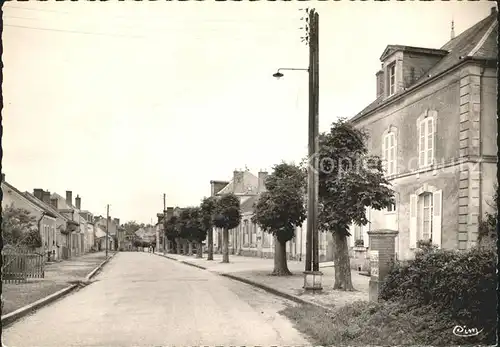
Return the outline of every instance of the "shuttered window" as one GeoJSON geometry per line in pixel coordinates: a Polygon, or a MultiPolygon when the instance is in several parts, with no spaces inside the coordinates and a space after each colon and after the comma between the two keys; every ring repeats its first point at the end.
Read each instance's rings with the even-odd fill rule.
{"type": "Polygon", "coordinates": [[[420,122],[419,129],[419,166],[422,167],[427,166],[433,164],[434,160],[434,127],[435,129],[434,120],[432,117],[427,117],[420,122]]]}

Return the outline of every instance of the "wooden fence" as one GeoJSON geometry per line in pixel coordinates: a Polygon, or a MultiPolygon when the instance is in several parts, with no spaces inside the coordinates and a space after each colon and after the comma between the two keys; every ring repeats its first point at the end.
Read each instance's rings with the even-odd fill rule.
{"type": "Polygon", "coordinates": [[[18,250],[10,249],[2,251],[2,283],[23,283],[32,278],[44,278],[45,258],[43,254],[37,252],[24,249],[18,250]]]}

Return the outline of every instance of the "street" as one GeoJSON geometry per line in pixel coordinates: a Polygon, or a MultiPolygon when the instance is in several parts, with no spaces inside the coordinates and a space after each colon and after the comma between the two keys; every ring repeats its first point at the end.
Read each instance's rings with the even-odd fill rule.
{"type": "Polygon", "coordinates": [[[292,327],[291,323],[277,312],[290,303],[253,287],[149,253],[137,252],[118,253],[95,278],[93,283],[42,309],[3,330],[3,345],[8,346],[138,346],[171,345],[310,345],[308,341],[292,327]]]}

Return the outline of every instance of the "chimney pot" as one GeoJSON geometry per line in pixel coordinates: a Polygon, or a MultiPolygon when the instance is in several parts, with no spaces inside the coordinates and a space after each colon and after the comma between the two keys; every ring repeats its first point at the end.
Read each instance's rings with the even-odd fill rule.
{"type": "Polygon", "coordinates": [[[49,191],[45,192],[43,192],[42,199],[43,202],[47,204],[50,204],[50,197],[51,195],[49,191]]]}
{"type": "Polygon", "coordinates": [[[75,204],[76,208],[80,210],[81,208],[81,199],[78,194],[77,197],[75,199],[75,204]]]}
{"type": "Polygon", "coordinates": [[[53,206],[56,210],[58,207],[58,200],[57,198],[54,198],[50,199],[51,206],[53,206]]]}
{"type": "Polygon", "coordinates": [[[66,191],[66,201],[68,205],[72,206],[72,191],[66,191]]]}
{"type": "Polygon", "coordinates": [[[36,198],[42,201],[43,201],[43,189],[34,189],[33,194],[36,198]]]}

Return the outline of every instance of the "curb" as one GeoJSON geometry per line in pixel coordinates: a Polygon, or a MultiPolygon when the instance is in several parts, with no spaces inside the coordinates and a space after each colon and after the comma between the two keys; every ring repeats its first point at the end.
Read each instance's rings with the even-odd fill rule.
{"type": "Polygon", "coordinates": [[[224,277],[244,283],[261,289],[275,295],[289,300],[300,304],[312,306],[323,309],[328,311],[332,311],[333,309],[308,300],[303,299],[293,295],[279,291],[273,288],[248,279],[237,276],[230,274],[211,271],[204,267],[200,265],[194,264],[187,261],[175,259],[164,255],[158,254],[159,255],[172,260],[178,261],[183,264],[205,270],[211,272],[220,276],[224,277]]]}
{"type": "MultiPolygon", "coordinates": [[[[42,307],[47,305],[57,300],[75,290],[79,285],[77,284],[73,284],[54,293],[49,295],[30,304],[24,306],[16,310],[5,315],[1,316],[1,323],[3,327],[13,323],[23,317],[42,307]]],[[[86,276],[85,281],[89,281],[111,258],[113,258],[116,253],[114,253],[95,268],[86,276]]]]}
{"type": "Polygon", "coordinates": [[[85,277],[85,281],[88,281],[98,273],[106,263],[110,261],[110,260],[118,253],[116,252],[114,253],[106,259],[93,270],[85,277]]]}
{"type": "Polygon", "coordinates": [[[29,304],[14,311],[1,317],[1,322],[3,327],[14,322],[32,312],[39,308],[51,303],[60,298],[66,295],[78,287],[79,286],[75,284],[67,287],[59,291],[37,301],[31,304],[29,304]]]}

